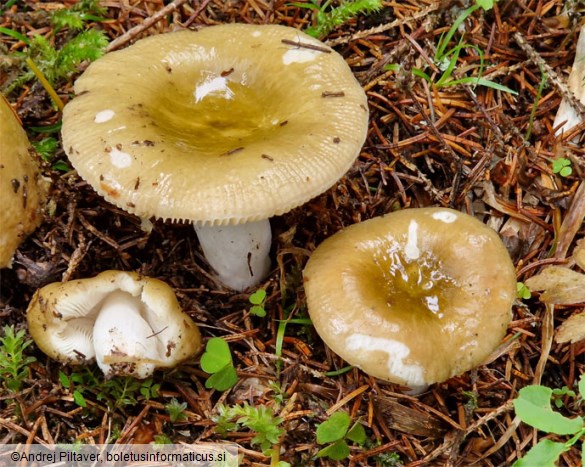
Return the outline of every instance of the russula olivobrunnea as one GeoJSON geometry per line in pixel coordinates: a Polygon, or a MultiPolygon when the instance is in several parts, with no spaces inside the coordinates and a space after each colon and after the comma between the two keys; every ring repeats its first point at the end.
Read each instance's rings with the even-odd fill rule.
{"type": "Polygon", "coordinates": [[[30,333],[39,348],[50,357],[63,363],[82,364],[96,360],[98,365],[107,376],[126,375],[142,378],[150,376],[156,368],[170,368],[195,355],[200,348],[201,342],[199,330],[187,314],[182,311],[173,291],[165,282],[130,272],[114,271],[105,271],[92,278],[49,284],[36,291],[27,309],[27,319],[30,333]]]}
{"type": "Polygon", "coordinates": [[[152,217],[193,222],[205,256],[224,284],[236,290],[243,290],[260,282],[270,270],[269,252],[271,243],[270,217],[282,214],[324,192],[343,176],[357,157],[366,135],[368,116],[366,95],[343,58],[323,43],[293,28],[274,25],[225,24],[195,31],[183,31],[148,37],[121,51],[110,53],[91,64],[75,84],[76,97],[64,108],[62,133],[64,149],[80,175],[110,202],[144,219],[152,217]]]}
{"type": "Polygon", "coordinates": [[[430,384],[443,381],[479,365],[499,344],[511,319],[511,307],[516,295],[516,279],[515,270],[507,251],[496,232],[471,216],[447,208],[414,208],[399,211],[351,226],[327,239],[314,251],[304,270],[304,283],[309,314],[318,334],[331,349],[351,364],[378,378],[420,390],[430,384]]]}
{"type": "Polygon", "coordinates": [[[11,267],[14,253],[24,238],[38,227],[42,220],[42,207],[45,202],[47,194],[47,181],[41,177],[35,155],[27,136],[12,108],[1,93],[0,96],[0,223],[2,227],[0,231],[0,268],[11,267]]]}

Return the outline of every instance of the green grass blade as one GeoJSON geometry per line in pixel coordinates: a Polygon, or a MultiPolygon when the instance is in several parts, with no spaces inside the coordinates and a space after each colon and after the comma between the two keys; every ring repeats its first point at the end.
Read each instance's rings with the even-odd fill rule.
{"type": "Polygon", "coordinates": [[[30,41],[27,37],[20,33],[11,29],[3,27],[0,27],[0,33],[6,35],[23,42],[28,45],[30,45],[30,41]]]}
{"type": "Polygon", "coordinates": [[[442,87],[452,86],[462,84],[477,86],[477,85],[486,87],[501,91],[510,93],[514,95],[518,94],[517,92],[503,85],[496,83],[485,78],[466,77],[456,80],[449,81],[443,84],[442,83],[442,87]]]}

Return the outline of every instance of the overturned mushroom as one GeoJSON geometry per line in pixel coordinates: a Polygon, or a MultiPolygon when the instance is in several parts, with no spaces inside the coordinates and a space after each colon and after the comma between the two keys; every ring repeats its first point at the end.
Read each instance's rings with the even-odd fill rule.
{"type": "Polygon", "coordinates": [[[420,208],[403,210],[351,226],[327,239],[314,251],[303,273],[308,310],[316,331],[330,348],[347,361],[373,376],[419,390],[430,384],[443,381],[479,365],[501,342],[511,317],[511,308],[516,292],[516,279],[514,267],[502,242],[494,231],[471,216],[450,209],[436,208],[420,208]]]}
{"type": "Polygon", "coordinates": [[[0,223],[2,227],[0,231],[0,268],[10,267],[12,263],[12,258],[16,249],[28,234],[35,230],[42,221],[42,206],[45,201],[48,184],[40,175],[34,152],[24,131],[17,117],[4,97],[0,93],[0,223]]]}
{"type": "Polygon", "coordinates": [[[77,172],[110,202],[145,219],[154,218],[193,221],[205,256],[224,284],[240,291],[263,280],[270,268],[269,252],[271,243],[270,217],[282,214],[324,192],[343,176],[357,157],[366,135],[368,115],[366,96],[344,59],[330,47],[296,29],[273,25],[226,24],[195,31],[183,31],[146,38],[121,51],[111,53],[92,63],[75,84],[76,97],[64,108],[62,133],[64,148],[77,172]]]}
{"type": "Polygon", "coordinates": [[[81,364],[95,360],[106,376],[129,375],[139,378],[145,378],[151,375],[156,368],[170,368],[195,355],[200,347],[200,334],[197,327],[181,309],[171,288],[160,280],[144,277],[135,273],[118,271],[105,271],[93,278],[50,284],[38,290],[33,297],[27,311],[29,330],[38,347],[50,357],[64,363],[81,364]]]}

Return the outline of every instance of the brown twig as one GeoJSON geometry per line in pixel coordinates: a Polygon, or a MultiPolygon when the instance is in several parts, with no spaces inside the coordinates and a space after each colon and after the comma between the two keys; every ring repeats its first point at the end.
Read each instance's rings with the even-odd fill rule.
{"type": "Polygon", "coordinates": [[[428,17],[433,12],[442,7],[441,2],[435,2],[427,7],[405,18],[395,20],[391,22],[362,31],[355,33],[348,37],[343,37],[325,41],[326,44],[332,47],[361,39],[382,33],[389,30],[403,26],[414,21],[428,17]]]}
{"type": "Polygon", "coordinates": [[[189,0],[173,0],[172,2],[146,19],[140,24],[132,28],[108,44],[105,52],[110,52],[118,49],[136,37],[136,36],[150,28],[154,24],[175,11],[181,6],[189,0]]]}
{"type": "Polygon", "coordinates": [[[582,120],[585,120],[585,105],[577,98],[575,96],[564,82],[560,79],[556,72],[538,53],[526,40],[520,32],[515,32],[513,35],[514,40],[518,45],[526,54],[531,61],[539,67],[542,71],[546,73],[548,80],[552,82],[557,88],[559,92],[564,99],[568,100],[571,105],[580,116],[582,120]]]}

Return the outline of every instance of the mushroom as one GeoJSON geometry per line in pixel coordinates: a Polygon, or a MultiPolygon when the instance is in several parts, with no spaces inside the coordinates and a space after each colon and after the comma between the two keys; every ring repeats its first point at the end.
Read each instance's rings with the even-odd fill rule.
{"type": "Polygon", "coordinates": [[[47,182],[40,176],[34,153],[27,136],[20,123],[18,118],[5,98],[0,94],[0,162],[0,224],[2,228],[0,232],[0,268],[11,267],[14,253],[26,236],[34,231],[42,221],[42,206],[46,198],[47,182]]]}
{"type": "MultiPolygon", "coordinates": [[[[567,83],[568,88],[574,95],[575,99],[585,105],[585,85],[584,81],[585,77],[585,24],[580,29],[574,62],[567,83]]],[[[556,135],[560,136],[564,133],[568,132],[577,125],[583,121],[581,113],[573,107],[570,100],[565,97],[563,97],[554,120],[553,128],[556,128],[556,135]]]]}
{"type": "Polygon", "coordinates": [[[106,376],[128,375],[143,379],[151,375],[156,368],[170,368],[195,355],[200,348],[201,342],[199,330],[187,314],[182,311],[173,291],[165,282],[130,272],[105,271],[92,278],[50,284],[36,291],[28,307],[27,316],[29,331],[39,348],[50,357],[63,363],[82,364],[95,360],[106,376]]]}
{"type": "Polygon", "coordinates": [[[366,95],[343,58],[323,43],[293,28],[274,25],[225,24],[195,31],[182,31],[144,38],[126,49],[108,54],[91,64],[75,84],[76,97],[64,107],[62,134],[64,150],[81,177],[110,202],[146,220],[152,217],[193,222],[205,257],[226,286],[242,291],[260,282],[270,270],[269,252],[271,243],[270,217],[285,213],[324,192],[340,179],[356,159],[366,136],[368,116],[366,95]]]}
{"type": "Polygon", "coordinates": [[[335,353],[372,376],[409,387],[418,392],[435,382],[441,382],[481,364],[502,340],[511,317],[511,307],[516,295],[516,278],[514,266],[502,242],[495,232],[473,217],[451,209],[441,208],[414,208],[395,212],[351,226],[327,239],[314,251],[304,270],[304,283],[308,310],[317,333],[335,353]]]}

